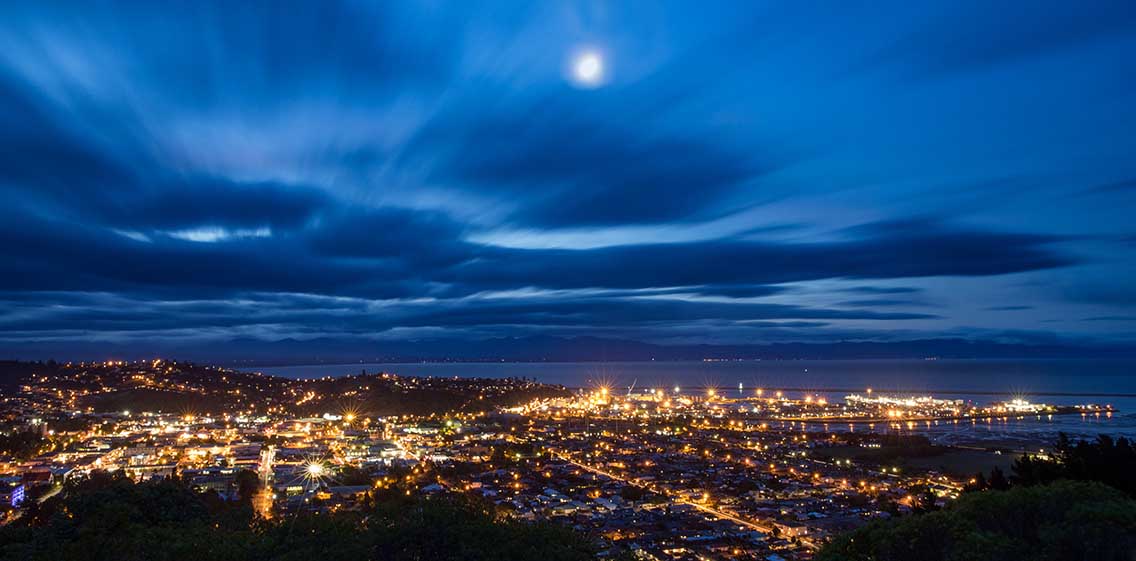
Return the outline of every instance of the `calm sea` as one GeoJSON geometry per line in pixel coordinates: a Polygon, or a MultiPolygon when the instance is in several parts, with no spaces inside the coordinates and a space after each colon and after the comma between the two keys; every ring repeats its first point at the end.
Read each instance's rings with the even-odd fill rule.
{"type": "Polygon", "coordinates": [[[788,361],[565,363],[406,363],[318,365],[253,368],[246,369],[291,378],[310,378],[384,372],[417,376],[460,377],[522,377],[579,388],[610,386],[615,391],[679,388],[682,393],[698,393],[714,387],[723,396],[750,395],[759,387],[767,391],[782,389],[792,398],[807,393],[821,395],[833,400],[871,387],[876,394],[927,395],[972,401],[981,405],[1017,397],[1031,401],[1067,405],[1090,403],[1113,405],[1119,412],[1110,418],[1064,418],[1039,425],[1028,421],[988,427],[993,433],[1052,432],[1059,430],[1088,435],[1100,432],[1129,435],[1136,434],[1136,360],[800,360],[788,361]]]}
{"type": "MultiPolygon", "coordinates": [[[[419,376],[466,377],[525,377],[572,387],[589,387],[602,384],[626,388],[634,384],[637,389],[656,387],[672,389],[676,385],[688,392],[710,387],[735,391],[740,382],[744,389],[769,388],[792,388],[822,392],[826,390],[863,390],[870,387],[877,391],[912,393],[951,393],[982,395],[989,391],[999,398],[1014,396],[1085,397],[1111,397],[1136,399],[1136,360],[802,360],[796,361],[557,363],[406,363],[315,365],[251,368],[247,369],[290,378],[308,378],[382,372],[419,376]]],[[[1081,403],[1084,399],[1072,399],[1062,403],[1081,403]]]]}

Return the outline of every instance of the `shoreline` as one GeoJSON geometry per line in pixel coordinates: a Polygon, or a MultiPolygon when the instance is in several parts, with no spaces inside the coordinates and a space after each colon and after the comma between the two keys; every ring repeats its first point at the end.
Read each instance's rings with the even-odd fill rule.
{"type": "Polygon", "coordinates": [[[338,360],[331,362],[285,362],[275,363],[236,361],[221,361],[213,364],[238,369],[324,367],[375,365],[562,365],[581,364],[594,365],[611,364],[615,365],[632,364],[720,364],[769,362],[774,363],[815,362],[853,362],[862,363],[877,362],[892,363],[991,362],[1079,362],[1108,361],[1136,363],[1136,356],[1114,357],[1110,356],[1048,357],[1031,356],[1024,357],[870,357],[848,358],[844,357],[826,358],[819,357],[801,358],[773,358],[717,359],[710,358],[670,359],[589,360],[585,359],[571,360],[516,360],[494,359],[439,360],[374,360],[343,362],[338,360]]]}

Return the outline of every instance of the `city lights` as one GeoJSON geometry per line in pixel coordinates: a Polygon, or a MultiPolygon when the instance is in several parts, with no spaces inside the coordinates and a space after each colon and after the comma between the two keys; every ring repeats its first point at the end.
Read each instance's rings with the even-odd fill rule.
{"type": "MultiPolygon", "coordinates": [[[[140,410],[100,418],[99,429],[66,438],[90,443],[80,455],[59,449],[47,457],[71,470],[116,469],[137,480],[177,474],[198,487],[234,494],[242,469],[254,473],[258,488],[251,501],[258,514],[268,519],[294,512],[329,512],[359,508],[368,492],[400,495],[466,493],[531,521],[577,516],[584,526],[601,529],[608,513],[628,510],[647,521],[663,514],[647,505],[666,505],[683,527],[698,528],[710,521],[724,521],[768,537],[776,527],[799,536],[779,546],[780,553],[811,553],[826,536],[811,523],[810,513],[874,512],[885,502],[909,504],[907,488],[930,485],[943,503],[958,495],[965,482],[926,470],[874,462],[870,453],[913,442],[940,422],[1047,423],[1064,414],[1095,423],[1113,413],[1107,406],[1064,407],[1030,402],[1019,396],[983,405],[926,395],[852,394],[834,403],[818,392],[789,388],[757,388],[736,394],[706,386],[703,399],[658,387],[614,392],[610,381],[586,391],[542,385],[530,381],[369,376],[328,388],[335,380],[298,381],[278,379],[150,361],[141,365],[101,366],[92,377],[81,372],[61,386],[44,379],[28,389],[45,408],[27,421],[52,439],[62,436],[51,424],[51,408],[75,398],[67,392],[159,388],[198,396],[231,395],[232,408],[164,414],[140,410]],[[484,397],[523,396],[508,404],[472,410],[362,417],[363,401],[344,407],[342,401],[381,389],[402,399],[416,391],[462,395],[461,403],[484,403],[484,397]],[[778,493],[793,495],[791,502],[777,500],[778,493]]],[[[637,539],[664,545],[672,534],[647,532],[637,539]]]]}

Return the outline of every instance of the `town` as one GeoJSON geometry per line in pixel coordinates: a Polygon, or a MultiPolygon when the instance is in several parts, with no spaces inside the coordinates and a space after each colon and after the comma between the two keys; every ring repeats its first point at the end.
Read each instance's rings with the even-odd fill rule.
{"type": "MultiPolygon", "coordinates": [[[[999,422],[1011,417],[1043,422],[1055,415],[1113,415],[1108,405],[1052,406],[1018,398],[983,405],[929,396],[883,395],[868,388],[839,400],[776,388],[724,390],[716,388],[566,388],[523,379],[416,378],[383,373],[311,380],[296,380],[158,359],[140,362],[4,364],[6,389],[0,406],[4,451],[0,458],[0,489],[5,523],[18,519],[29,504],[49,499],[69,480],[97,472],[121,473],[136,481],[176,477],[227,500],[248,499],[264,518],[355,509],[391,496],[465,495],[486,502],[520,520],[553,520],[595,538],[604,555],[632,554],[642,559],[806,559],[831,537],[878,519],[941,506],[957,498],[969,482],[967,474],[904,464],[901,457],[949,453],[920,433],[931,426],[999,422]]],[[[978,463],[971,473],[990,467],[978,463]]]]}

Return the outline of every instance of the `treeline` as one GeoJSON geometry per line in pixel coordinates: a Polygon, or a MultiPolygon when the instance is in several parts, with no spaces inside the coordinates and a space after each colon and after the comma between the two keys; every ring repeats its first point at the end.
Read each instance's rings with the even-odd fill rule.
{"type": "Polygon", "coordinates": [[[67,485],[63,492],[28,511],[22,519],[0,529],[0,559],[28,561],[178,561],[188,559],[199,561],[307,561],[364,560],[575,561],[595,558],[592,542],[560,526],[516,522],[496,515],[489,505],[458,498],[424,499],[408,497],[378,501],[359,512],[290,516],[269,520],[255,516],[249,502],[225,502],[213,493],[202,493],[175,479],[136,484],[121,476],[99,475],[67,485]]]}
{"type": "Polygon", "coordinates": [[[1013,486],[1025,486],[1042,485],[1061,480],[1092,481],[1100,482],[1115,488],[1136,499],[1136,450],[1128,439],[1123,437],[1115,439],[1107,435],[1101,435],[1095,440],[1071,441],[1066,434],[1060,433],[1052,454],[1044,455],[1025,455],[1015,461],[1011,468],[1012,473],[1008,476],[995,467],[988,479],[983,473],[977,474],[967,488],[972,491],[989,489],[1005,490],[1013,486]]]}
{"type": "Polygon", "coordinates": [[[1028,455],[1015,461],[1008,476],[995,467],[989,478],[980,473],[975,476],[960,499],[941,510],[922,508],[919,514],[891,520],[880,520],[840,537],[824,547],[817,557],[818,561],[933,561],[964,560],[1047,561],[1082,560],[1127,561],[1136,559],[1136,454],[1127,439],[1101,436],[1094,441],[1072,441],[1062,433],[1050,456],[1028,455]]]}
{"type": "Polygon", "coordinates": [[[894,521],[879,521],[840,537],[824,547],[816,557],[817,561],[943,561],[966,560],[1015,561],[1131,561],[1136,551],[1136,501],[1101,483],[1063,481],[1044,486],[1018,487],[1010,490],[967,493],[943,510],[904,517],[894,521]]]}
{"type": "Polygon", "coordinates": [[[12,455],[19,459],[27,459],[35,456],[50,447],[50,442],[38,431],[26,429],[18,429],[6,434],[0,431],[0,455],[12,455]]]}

